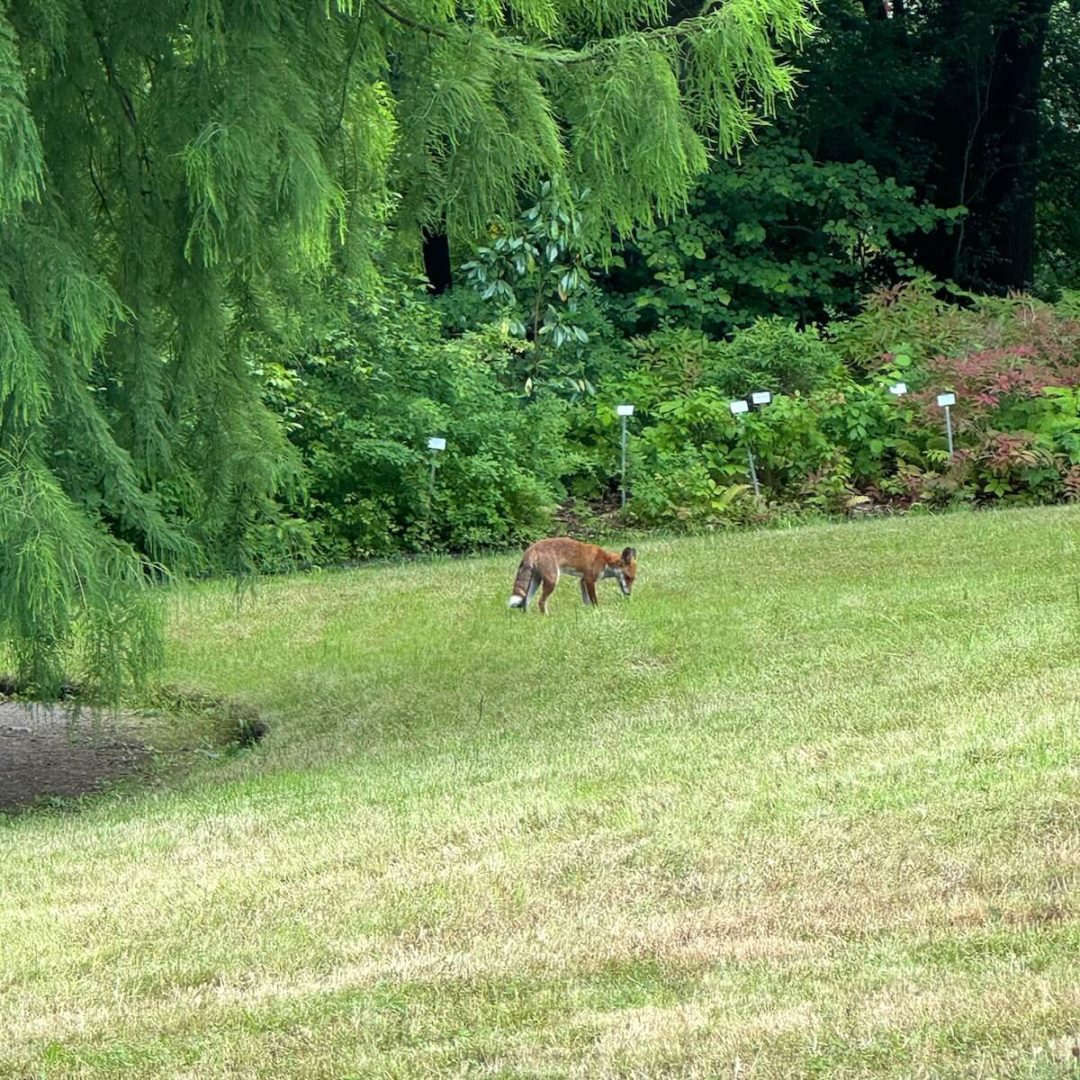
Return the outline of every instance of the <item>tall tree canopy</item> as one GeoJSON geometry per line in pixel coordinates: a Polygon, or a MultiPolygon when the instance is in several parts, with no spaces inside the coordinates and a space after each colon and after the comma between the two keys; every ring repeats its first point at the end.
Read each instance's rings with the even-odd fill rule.
{"type": "Polygon", "coordinates": [[[730,152],[794,82],[778,51],[811,30],[800,0],[735,0],[699,5],[691,16],[664,0],[215,0],[9,0],[0,13],[0,641],[22,681],[48,694],[66,669],[108,691],[152,664],[161,639],[146,585],[155,564],[171,568],[241,566],[257,534],[272,520],[275,494],[290,477],[290,459],[277,422],[263,406],[246,345],[252,333],[288,341],[319,303],[326,274],[368,275],[382,235],[412,244],[424,228],[470,235],[545,177],[558,178],[593,192],[583,221],[595,243],[680,207],[711,151],[730,152]]]}

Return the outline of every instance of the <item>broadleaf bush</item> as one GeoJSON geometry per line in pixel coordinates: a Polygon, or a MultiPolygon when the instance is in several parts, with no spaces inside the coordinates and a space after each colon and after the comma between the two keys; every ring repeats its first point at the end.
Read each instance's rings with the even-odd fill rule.
{"type": "Polygon", "coordinates": [[[438,314],[413,291],[404,287],[367,302],[349,298],[339,323],[301,354],[291,357],[268,394],[289,421],[290,438],[301,451],[307,472],[307,501],[301,510],[313,525],[320,558],[336,560],[432,549],[461,551],[516,542],[550,528],[553,512],[565,494],[562,478],[576,469],[579,455],[566,436],[572,406],[552,393],[526,397],[510,388],[513,355],[522,346],[493,326],[448,339],[441,335],[438,314]],[[435,483],[430,483],[432,456],[426,441],[433,434],[447,437],[447,450],[435,455],[435,483]]]}
{"type": "Polygon", "coordinates": [[[340,317],[297,356],[264,365],[265,386],[305,464],[307,502],[293,511],[307,520],[322,558],[343,559],[424,550],[459,551],[521,543],[571,523],[603,529],[603,522],[700,531],[825,515],[1080,499],[1080,322],[1070,301],[1055,307],[1026,298],[955,295],[933,281],[918,279],[872,293],[857,316],[819,328],[802,328],[781,316],[758,318],[721,341],[694,327],[668,325],[629,340],[621,339],[594,291],[580,312],[591,321],[587,349],[548,353],[543,378],[528,378],[536,349],[495,319],[487,323],[443,298],[436,306],[405,285],[369,299],[344,298],[340,317]],[[623,401],[637,408],[628,426],[628,505],[619,510],[620,422],[613,407],[623,401]],[[950,458],[937,393],[952,390],[956,453],[950,458]],[[773,392],[772,402],[735,418],[729,404],[759,389],[773,392]],[[436,456],[434,488],[426,439],[445,434],[449,448],[436,456]],[[748,464],[752,447],[762,496],[754,496],[748,464]],[[899,380],[908,388],[900,397],[888,391],[899,380]]]}

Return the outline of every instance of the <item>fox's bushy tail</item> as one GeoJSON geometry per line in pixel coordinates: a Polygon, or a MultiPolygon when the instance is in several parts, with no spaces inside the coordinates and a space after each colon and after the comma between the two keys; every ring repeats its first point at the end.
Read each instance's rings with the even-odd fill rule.
{"type": "Polygon", "coordinates": [[[533,576],[533,566],[526,561],[522,560],[515,579],[511,596],[508,603],[510,608],[524,608],[527,602],[529,591],[533,576]]]}

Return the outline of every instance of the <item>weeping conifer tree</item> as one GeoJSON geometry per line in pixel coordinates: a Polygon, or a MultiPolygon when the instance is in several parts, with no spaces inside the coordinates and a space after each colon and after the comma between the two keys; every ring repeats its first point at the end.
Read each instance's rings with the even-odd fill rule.
{"type": "Polygon", "coordinates": [[[22,683],[47,696],[70,674],[96,693],[111,693],[154,668],[161,648],[160,614],[152,583],[163,572],[241,568],[296,469],[278,423],[263,405],[246,342],[255,333],[283,343],[317,311],[328,273],[371,281],[380,236],[418,242],[424,227],[470,236],[544,178],[559,177],[593,192],[586,222],[595,244],[680,207],[711,151],[732,152],[794,82],[778,52],[810,31],[800,0],[725,0],[681,21],[666,0],[479,0],[464,6],[434,0],[9,0],[0,26],[0,648],[22,683]]]}

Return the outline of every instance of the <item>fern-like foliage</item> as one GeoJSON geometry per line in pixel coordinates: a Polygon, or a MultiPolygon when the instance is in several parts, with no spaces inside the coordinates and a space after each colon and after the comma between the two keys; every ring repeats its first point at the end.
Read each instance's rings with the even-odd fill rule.
{"type": "Polygon", "coordinates": [[[801,0],[726,0],[721,4],[704,3],[702,14],[672,22],[667,0],[547,0],[478,6],[475,20],[448,19],[445,4],[372,1],[368,8],[401,76],[398,112],[401,134],[395,160],[395,186],[403,195],[400,220],[445,226],[451,232],[473,237],[503,205],[507,194],[535,184],[538,177],[564,177],[595,193],[586,219],[593,244],[605,249],[612,235],[682,208],[694,178],[702,173],[711,152],[733,153],[780,101],[793,96],[796,71],[781,59],[780,49],[797,47],[812,30],[801,0]]]}

